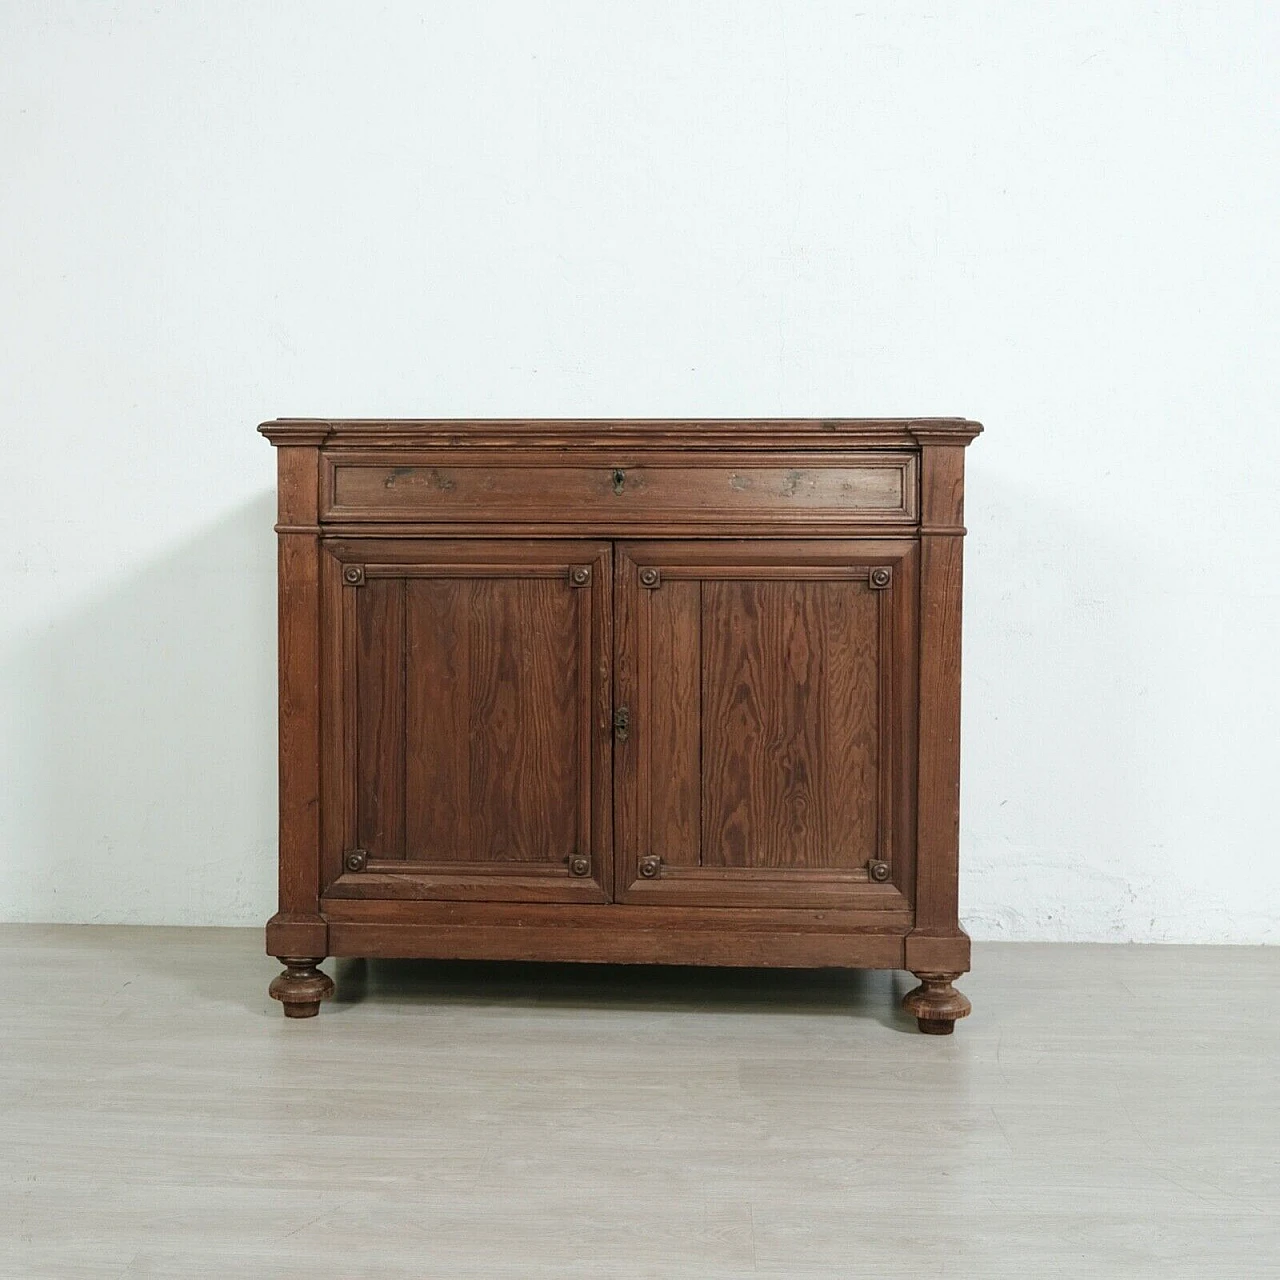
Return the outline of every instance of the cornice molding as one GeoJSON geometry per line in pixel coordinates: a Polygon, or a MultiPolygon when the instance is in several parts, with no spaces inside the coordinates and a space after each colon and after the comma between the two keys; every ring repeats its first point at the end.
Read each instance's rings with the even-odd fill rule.
{"type": "Polygon", "coordinates": [[[960,418],[558,419],[281,419],[264,422],[257,429],[275,445],[354,447],[389,445],[405,447],[557,447],[721,449],[728,446],[749,450],[823,449],[857,447],[918,447],[925,444],[966,445],[983,430],[981,424],[960,418]]]}

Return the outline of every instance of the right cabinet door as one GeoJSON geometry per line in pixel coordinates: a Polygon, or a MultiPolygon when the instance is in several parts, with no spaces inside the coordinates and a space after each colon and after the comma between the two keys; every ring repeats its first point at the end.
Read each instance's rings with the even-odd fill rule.
{"type": "Polygon", "coordinates": [[[616,894],[619,901],[677,905],[895,909],[907,906],[914,875],[918,558],[914,541],[870,540],[650,542],[619,543],[615,560],[616,644],[614,719],[616,894]]]}

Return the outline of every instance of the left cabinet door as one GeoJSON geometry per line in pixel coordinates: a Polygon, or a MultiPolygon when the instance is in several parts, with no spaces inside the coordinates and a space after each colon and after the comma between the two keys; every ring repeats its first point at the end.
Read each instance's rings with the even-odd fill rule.
{"type": "Polygon", "coordinates": [[[611,793],[611,551],[609,543],[580,541],[337,539],[327,541],[324,560],[322,833],[325,892],[328,897],[563,902],[608,902],[612,868],[611,793]]]}

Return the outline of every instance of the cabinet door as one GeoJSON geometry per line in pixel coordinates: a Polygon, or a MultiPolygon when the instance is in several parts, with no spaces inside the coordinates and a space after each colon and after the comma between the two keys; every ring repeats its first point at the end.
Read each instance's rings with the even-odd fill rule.
{"type": "Polygon", "coordinates": [[[328,896],[606,902],[611,884],[610,545],[601,542],[350,540],[327,543],[326,815],[342,815],[325,827],[328,896]]]}
{"type": "Polygon", "coordinates": [[[917,554],[914,543],[902,540],[619,543],[615,554],[617,616],[615,782],[618,898],[627,902],[890,909],[905,907],[913,873],[917,554]]]}

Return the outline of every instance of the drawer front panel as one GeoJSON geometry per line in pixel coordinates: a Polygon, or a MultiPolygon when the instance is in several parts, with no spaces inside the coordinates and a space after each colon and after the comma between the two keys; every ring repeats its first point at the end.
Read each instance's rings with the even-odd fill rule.
{"type": "Polygon", "coordinates": [[[806,522],[915,523],[918,513],[916,455],[905,452],[807,455],[717,454],[700,458],[686,453],[636,458],[599,456],[562,461],[540,454],[435,451],[397,456],[337,452],[326,455],[321,517],[329,521],[402,521],[470,524],[534,522],[572,526],[632,526],[663,522],[707,523],[795,518],[806,522]]]}

